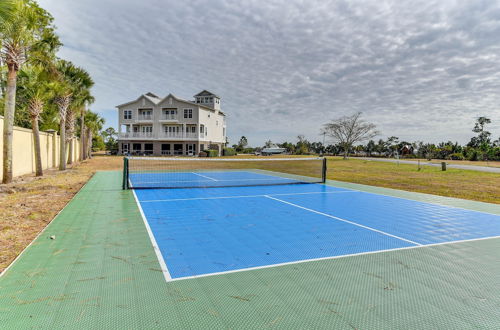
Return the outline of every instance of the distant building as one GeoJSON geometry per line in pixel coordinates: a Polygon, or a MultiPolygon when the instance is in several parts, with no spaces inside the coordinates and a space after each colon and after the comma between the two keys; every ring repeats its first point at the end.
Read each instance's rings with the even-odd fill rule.
{"type": "Polygon", "coordinates": [[[144,94],[135,100],[117,106],[119,127],[118,142],[120,154],[145,155],[196,155],[201,151],[208,149],[217,149],[221,155],[222,148],[226,140],[226,124],[225,115],[220,108],[220,97],[205,90],[195,95],[193,101],[183,100],[171,94],[161,98],[151,93],[144,94]]]}

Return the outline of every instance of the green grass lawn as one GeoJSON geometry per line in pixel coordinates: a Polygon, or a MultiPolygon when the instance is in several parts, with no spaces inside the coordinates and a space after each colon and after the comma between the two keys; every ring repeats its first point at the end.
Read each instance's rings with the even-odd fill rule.
{"type": "Polygon", "coordinates": [[[500,204],[500,174],[490,173],[468,170],[450,169],[443,171],[438,167],[423,166],[418,170],[417,165],[388,163],[354,159],[329,158],[328,165],[328,179],[403,190],[480,201],[500,204]]]}

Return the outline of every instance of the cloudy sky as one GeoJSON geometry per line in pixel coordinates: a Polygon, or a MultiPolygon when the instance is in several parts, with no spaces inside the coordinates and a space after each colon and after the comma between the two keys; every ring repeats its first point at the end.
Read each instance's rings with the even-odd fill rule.
{"type": "Polygon", "coordinates": [[[228,132],[230,143],[235,143],[241,135],[247,136],[251,145],[258,146],[268,139],[275,142],[294,141],[299,133],[311,140],[321,140],[319,133],[321,125],[334,118],[362,110],[366,119],[376,124],[383,137],[395,135],[405,140],[421,140],[435,142],[448,139],[465,143],[471,138],[474,119],[480,116],[488,116],[494,121],[490,128],[496,140],[500,135],[500,2],[492,0],[407,0],[334,0],[140,0],[38,0],[53,16],[64,45],[59,55],[87,69],[95,79],[94,93],[96,101],[91,108],[105,117],[109,126],[117,126],[116,105],[129,101],[148,91],[164,96],[171,93],[187,100],[204,88],[222,96],[221,106],[228,116],[228,132]]]}

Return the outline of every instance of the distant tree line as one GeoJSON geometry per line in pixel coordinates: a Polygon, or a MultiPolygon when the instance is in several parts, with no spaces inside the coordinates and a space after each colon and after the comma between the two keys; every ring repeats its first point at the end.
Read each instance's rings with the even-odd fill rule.
{"type": "MultiPolygon", "coordinates": [[[[472,130],[476,135],[465,145],[461,145],[457,142],[448,141],[435,144],[416,141],[411,142],[402,140],[395,136],[376,140],[372,139],[377,133],[373,124],[367,123],[360,119],[361,113],[340,118],[325,125],[321,132],[336,142],[327,144],[309,141],[302,135],[297,135],[297,142],[290,142],[274,143],[269,139],[263,147],[271,147],[275,145],[281,148],[285,148],[287,153],[297,155],[317,154],[349,156],[386,157],[415,158],[453,160],[469,160],[473,161],[490,160],[500,160],[500,138],[492,139],[492,134],[487,129],[487,125],[492,123],[488,117],[479,117],[476,121],[472,130]],[[359,143],[367,140],[367,143],[359,143]]],[[[249,148],[247,139],[243,136],[233,147],[238,153],[252,153],[263,148],[249,148]]]]}

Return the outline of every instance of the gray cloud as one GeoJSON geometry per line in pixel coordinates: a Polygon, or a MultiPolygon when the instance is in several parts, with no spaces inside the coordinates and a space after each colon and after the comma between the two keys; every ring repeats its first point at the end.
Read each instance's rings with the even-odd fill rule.
{"type": "Polygon", "coordinates": [[[194,0],[190,1],[156,0],[131,1],[119,0],[98,0],[74,1],[40,0],[40,4],[54,15],[65,47],[61,51],[61,55],[88,69],[96,80],[94,92],[97,100],[93,108],[104,115],[110,124],[116,124],[114,106],[135,98],[143,92],[152,91],[163,96],[170,92],[187,99],[202,89],[210,89],[223,97],[222,105],[228,116],[228,132],[232,143],[245,134],[253,145],[259,145],[269,138],[277,142],[294,139],[300,133],[312,140],[319,140],[319,128],[326,120],[357,111],[363,111],[367,120],[374,122],[385,136],[396,135],[405,140],[437,141],[447,139],[465,142],[471,137],[474,118],[481,115],[489,116],[495,124],[490,127],[497,137],[500,133],[500,4],[494,0],[456,1],[400,1],[250,0],[245,2],[225,0],[194,0]]]}

